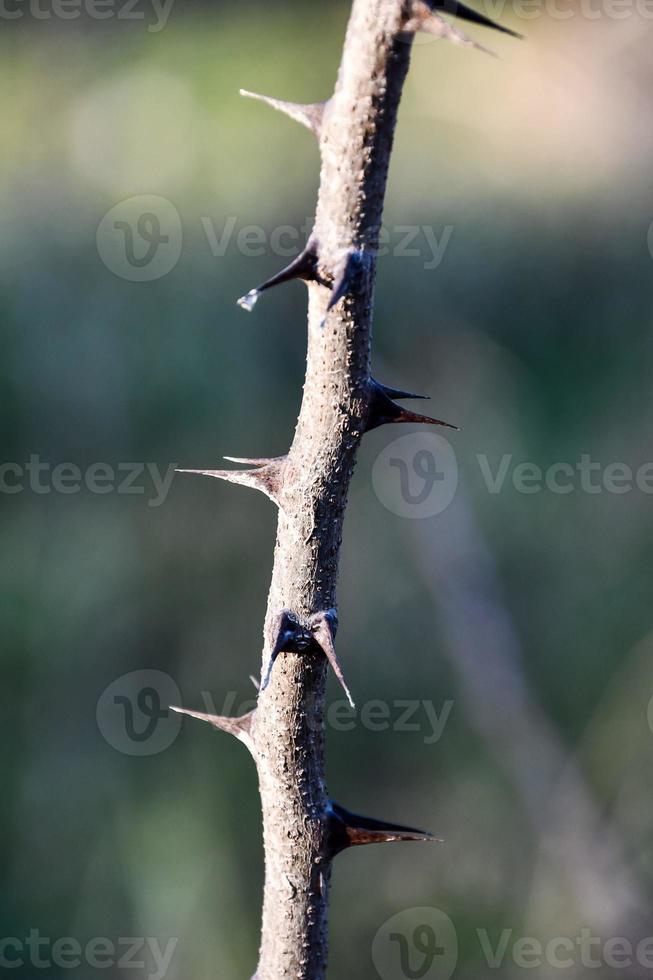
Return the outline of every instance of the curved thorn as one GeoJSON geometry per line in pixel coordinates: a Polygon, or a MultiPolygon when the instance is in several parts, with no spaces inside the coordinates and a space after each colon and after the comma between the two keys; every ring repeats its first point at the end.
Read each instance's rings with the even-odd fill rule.
{"type": "Polygon", "coordinates": [[[304,250],[284,268],[279,272],[253,289],[237,300],[238,305],[250,312],[256,304],[262,292],[274,286],[296,279],[302,279],[306,281],[320,281],[317,271],[317,244],[311,239],[307,244],[304,250]]]}
{"type": "Polygon", "coordinates": [[[336,621],[334,615],[328,613],[319,613],[312,619],[312,631],[318,645],[326,657],[334,672],[352,708],[356,707],[345,679],[341,664],[336,652],[334,643],[335,635],[335,625],[336,621]]]}
{"type": "Polygon", "coordinates": [[[319,138],[325,112],[330,100],[307,104],[296,103],[278,99],[249,91],[244,89],[240,89],[240,95],[263,102],[272,108],[285,114],[310,130],[319,138]]]}

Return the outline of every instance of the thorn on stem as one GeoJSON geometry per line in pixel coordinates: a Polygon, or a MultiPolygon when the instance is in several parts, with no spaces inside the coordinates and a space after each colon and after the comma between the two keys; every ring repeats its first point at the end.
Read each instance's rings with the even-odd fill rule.
{"type": "Polygon", "coordinates": [[[291,610],[283,610],[276,618],[272,634],[274,638],[268,660],[267,669],[261,687],[261,691],[265,690],[269,683],[274,665],[279,654],[283,652],[297,652],[302,653],[310,649],[318,650],[326,657],[346,695],[351,706],[355,707],[351,694],[345,680],[341,664],[335,650],[334,640],[337,627],[337,615],[334,609],[316,613],[303,623],[291,610]]]}
{"type": "Polygon", "coordinates": [[[236,303],[249,312],[254,308],[261,293],[272,287],[292,280],[299,279],[306,281],[320,281],[317,272],[317,246],[314,240],[310,239],[305,248],[289,265],[267,280],[238,299],[236,303]]]}
{"type": "Polygon", "coordinates": [[[178,468],[176,472],[207,476],[256,489],[262,492],[278,505],[280,492],[282,485],[283,472],[286,456],[251,460],[223,457],[238,462],[247,462],[253,464],[253,468],[248,470],[211,470],[178,468]]]}
{"type": "MultiPolygon", "coordinates": [[[[371,395],[369,412],[365,428],[366,433],[381,425],[395,423],[434,424],[458,430],[458,426],[441,420],[407,410],[396,404],[388,394],[389,389],[370,378],[371,395]]],[[[393,397],[408,397],[405,393],[393,397]]]]}
{"type": "Polygon", "coordinates": [[[465,47],[472,47],[496,58],[495,52],[476,42],[438,14],[423,0],[413,0],[410,10],[410,15],[403,25],[403,30],[408,33],[416,33],[420,31],[452,42],[465,47]]]}
{"type": "Polygon", "coordinates": [[[335,649],[335,635],[337,628],[337,615],[334,609],[325,612],[316,614],[311,621],[311,629],[317,643],[329,662],[352,708],[356,708],[353,699],[345,680],[343,670],[335,649]]]}
{"type": "Polygon", "coordinates": [[[427,832],[415,828],[354,814],[333,801],[330,800],[327,813],[331,851],[334,856],[349,847],[367,844],[412,841],[440,843],[441,839],[427,832]]]}
{"type": "Polygon", "coordinates": [[[373,379],[371,379],[373,385],[381,389],[386,396],[391,399],[408,400],[406,399],[419,400],[429,400],[431,396],[418,394],[399,389],[393,388],[385,385],[373,379]]]}
{"type": "Polygon", "coordinates": [[[490,28],[506,34],[520,40],[525,39],[523,35],[493,20],[484,14],[470,7],[461,0],[433,0],[435,1],[431,4],[432,8],[449,14],[462,20],[478,25],[490,28]]]}
{"type": "Polygon", "coordinates": [[[319,138],[325,113],[331,100],[307,104],[296,103],[282,100],[251,92],[241,88],[239,95],[260,101],[285,114],[310,130],[319,138]]]}
{"type": "Polygon", "coordinates": [[[251,749],[253,744],[250,735],[251,724],[255,713],[255,709],[240,717],[235,718],[194,711],[170,705],[170,710],[208,723],[217,729],[228,733],[239,739],[251,749]]]}
{"type": "Polygon", "coordinates": [[[361,275],[365,267],[367,257],[363,251],[355,249],[348,249],[343,251],[334,271],[333,281],[331,287],[331,293],[321,325],[324,326],[328,314],[346,294],[353,291],[359,287],[361,275]]]}

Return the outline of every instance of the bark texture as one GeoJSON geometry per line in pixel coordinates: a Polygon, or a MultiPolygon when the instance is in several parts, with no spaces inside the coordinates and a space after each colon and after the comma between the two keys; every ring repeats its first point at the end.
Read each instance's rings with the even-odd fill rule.
{"type": "MultiPolygon", "coordinates": [[[[329,800],[325,783],[323,724],[326,675],[329,663],[349,696],[335,644],[337,625],[336,586],[345,504],[358,446],[364,432],[384,423],[419,422],[447,424],[400,408],[393,399],[421,397],[379,385],[370,375],[371,320],[377,248],[396,116],[409,63],[413,31],[422,30],[471,45],[423,0],[354,0],[335,91],[328,101],[307,106],[242,92],[290,115],[319,138],[322,166],[315,225],[304,253],[288,267],[238,301],[250,311],[264,290],[295,277],[307,281],[309,298],[307,364],[303,399],[293,441],[286,457],[235,461],[250,464],[250,469],[192,471],[258,488],[279,506],[278,532],[265,626],[260,690],[256,710],[239,720],[188,712],[241,739],[252,753],[258,770],[264,829],[265,877],[261,947],[255,980],[322,980],[326,973],[328,898],[332,859],[345,848],[361,844],[407,840],[436,840],[426,832],[355,815],[329,800]]],[[[458,2],[456,14],[477,21],[478,15],[458,2]]]]}
{"type": "MultiPolygon", "coordinates": [[[[304,395],[295,434],[284,472],[273,574],[268,603],[262,671],[266,672],[279,613],[287,608],[303,620],[335,608],[338,562],[347,494],[356,454],[370,408],[370,329],[377,240],[398,103],[409,62],[410,46],[406,38],[398,39],[402,15],[402,0],[355,0],[337,84],[323,122],[320,139],[322,170],[314,233],[318,251],[318,271],[327,283],[350,254],[362,254],[356,287],[325,317],[331,293],[327,285],[309,282],[308,347],[304,395]]],[[[272,672],[270,683],[260,697],[252,731],[260,783],[266,861],[261,950],[257,980],[279,980],[283,977],[319,980],[326,972],[328,895],[332,854],[327,793],[324,776],[323,717],[326,659],[309,651],[283,653],[272,672]]]]}

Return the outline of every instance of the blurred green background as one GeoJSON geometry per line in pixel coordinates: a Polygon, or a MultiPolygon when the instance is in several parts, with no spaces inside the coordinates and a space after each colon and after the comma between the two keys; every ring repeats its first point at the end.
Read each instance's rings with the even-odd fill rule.
{"type": "MultiPolygon", "coordinates": [[[[167,980],[228,980],[251,976],[256,963],[262,879],[260,819],[254,768],[243,746],[199,723],[156,717],[171,684],[188,707],[241,710],[254,693],[275,531],[275,508],[257,493],[206,479],[177,476],[159,501],[147,469],[130,488],[60,493],[51,483],[54,466],[70,462],[84,475],[93,464],[216,467],[222,455],[277,455],[287,448],[300,402],[305,344],[305,289],[296,283],[268,293],[250,316],[234,300],[287,261],[275,254],[269,237],[281,224],[301,228],[313,213],[319,160],[313,137],[284,117],[238,96],[238,87],[303,101],[325,98],[332,88],[348,13],[348,3],[173,5],[164,27],[143,0],[141,18],[1,17],[2,123],[0,262],[2,474],[2,841],[1,936],[25,942],[32,929],[44,937],[177,940],[167,980]],[[123,221],[142,212],[141,195],[157,196],[173,268],[158,277],[124,278],[126,237],[101,219],[117,204],[123,221]],[[254,224],[266,242],[255,255],[237,234],[254,224]],[[44,465],[38,489],[19,473],[32,456],[44,465]],[[152,741],[130,739],[125,728],[131,708],[140,733],[153,721],[152,741]]],[[[350,809],[430,828],[446,843],[358,849],[338,858],[333,884],[330,977],[405,977],[384,938],[387,920],[403,910],[432,906],[452,919],[459,944],[455,977],[522,976],[511,945],[519,937],[578,937],[588,927],[603,943],[621,935],[637,942],[653,933],[652,721],[652,495],[639,488],[610,493],[600,481],[609,463],[638,468],[652,460],[652,260],[647,240],[653,219],[651,21],[638,14],[590,17],[570,6],[571,18],[504,13],[502,19],[529,36],[524,43],[470,28],[499,58],[420,38],[404,94],[385,212],[390,248],[380,259],[375,318],[374,373],[388,383],[432,394],[432,412],[463,427],[446,435],[458,465],[456,496],[440,513],[408,520],[393,509],[397,468],[372,483],[375,460],[401,433],[384,428],[366,436],[352,486],[342,558],[339,647],[359,709],[380,699],[390,721],[328,726],[330,792],[350,809]],[[519,492],[511,478],[517,463],[576,465],[584,454],[601,464],[598,490],[519,492]],[[505,929],[513,930],[501,968],[489,966],[478,931],[495,947],[505,929]],[[479,454],[493,473],[511,456],[503,488],[489,493],[479,454]],[[446,722],[434,740],[424,701],[446,722]],[[435,267],[425,228],[446,246],[435,267]],[[397,702],[414,704],[408,730],[397,702]],[[407,256],[403,227],[415,229],[407,256]]],[[[583,964],[577,951],[569,968],[531,967],[530,976],[647,976],[650,965],[583,964]]],[[[14,977],[94,976],[92,967],[37,966],[26,954],[14,977]]],[[[154,977],[154,969],[114,963],[101,970],[105,977],[154,977]]],[[[4,946],[5,969],[19,949],[4,946]]],[[[329,700],[341,700],[331,677],[329,700]]]]}

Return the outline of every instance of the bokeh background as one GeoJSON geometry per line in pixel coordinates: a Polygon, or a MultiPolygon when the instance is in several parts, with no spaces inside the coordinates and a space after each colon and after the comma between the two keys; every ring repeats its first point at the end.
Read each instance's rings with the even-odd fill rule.
{"type": "MultiPolygon", "coordinates": [[[[334,876],[330,976],[371,978],[515,976],[648,976],[653,958],[625,965],[616,937],[638,942],[652,934],[653,651],[651,494],[636,486],[614,493],[601,482],[613,462],[636,469],[653,460],[652,314],[653,128],[652,21],[634,6],[503,10],[502,19],[529,36],[523,43],[469,27],[499,58],[432,40],[417,44],[400,116],[386,208],[390,253],[380,258],[375,321],[374,373],[386,382],[431,394],[433,413],[459,424],[444,471],[454,500],[438,513],[404,516],[398,470],[377,461],[400,434],[386,427],[366,436],[353,482],[342,557],[339,648],[360,709],[353,725],[330,724],[327,737],[330,792],[350,809],[430,828],[446,843],[357,849],[339,858],[334,876]],[[428,963],[414,952],[410,974],[402,968],[386,922],[403,911],[410,943],[423,919],[422,906],[453,922],[457,945],[428,963]],[[584,454],[600,465],[589,493],[574,475],[571,492],[520,492],[512,479],[517,463],[577,465],[584,454]],[[522,966],[512,945],[522,939],[572,938],[572,965],[522,966]],[[599,938],[599,966],[581,962],[582,929],[599,938]],[[500,967],[489,965],[481,936],[495,948],[510,929],[500,967]],[[493,494],[483,476],[507,459],[505,481],[493,494]],[[373,699],[385,704],[386,724],[361,712],[373,699]],[[435,267],[425,228],[445,246],[435,267]],[[424,702],[443,720],[436,739],[424,702]],[[414,707],[409,729],[399,721],[408,701],[414,707]],[[406,256],[404,225],[417,230],[406,256]]],[[[139,937],[177,940],[167,980],[233,980],[251,975],[256,964],[262,879],[260,820],[254,768],[243,746],[199,723],[158,716],[171,688],[188,707],[240,711],[254,694],[275,530],[275,509],[262,495],[207,479],[177,476],[159,500],[147,468],[130,488],[60,493],[53,485],[53,467],[70,462],[86,475],[93,464],[216,467],[222,455],[279,455],[288,446],[302,393],[306,291],[297,283],[266,294],[250,316],[234,300],[283,264],[269,237],[281,224],[301,229],[314,211],[318,153],[310,134],[260,104],[239,99],[238,87],[303,101],[325,98],[333,84],[348,13],[347,2],[173,4],[165,22],[142,0],[128,16],[118,2],[107,19],[43,17],[47,4],[1,19],[0,269],[2,481],[2,676],[1,935],[24,944],[32,931],[54,940],[139,937]],[[133,230],[135,255],[146,255],[136,224],[144,196],[169,240],[152,266],[125,263],[127,232],[102,219],[111,210],[133,230]],[[256,225],[265,242],[255,255],[238,233],[256,225]],[[31,456],[43,465],[37,489],[23,471],[31,456]]],[[[35,965],[24,948],[16,977],[93,977],[96,968],[35,965]]],[[[107,978],[156,976],[151,962],[140,969],[114,963],[99,971],[107,978]]],[[[423,487],[411,454],[403,457],[414,495],[423,487]]],[[[17,948],[3,946],[6,969],[17,948]]],[[[342,698],[331,677],[330,702],[342,698]]]]}

